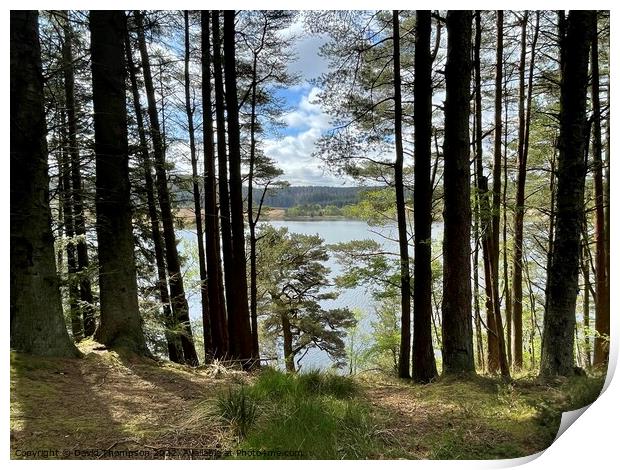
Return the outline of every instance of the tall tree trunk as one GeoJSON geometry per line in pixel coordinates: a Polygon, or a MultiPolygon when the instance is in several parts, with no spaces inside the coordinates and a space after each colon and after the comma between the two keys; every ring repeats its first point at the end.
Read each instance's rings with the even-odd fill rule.
{"type": "Polygon", "coordinates": [[[523,225],[525,210],[525,187],[527,172],[527,161],[529,146],[529,129],[531,117],[531,107],[536,44],[538,35],[540,13],[536,11],[536,21],[531,49],[529,73],[527,87],[527,97],[525,93],[525,74],[526,58],[528,13],[526,12],[523,19],[521,40],[522,46],[520,64],[519,107],[519,132],[517,189],[515,207],[515,228],[513,255],[512,309],[514,332],[513,354],[514,366],[517,370],[523,366],[523,336],[522,309],[523,291],[522,287],[523,259],[523,225]]]}
{"type": "Polygon", "coordinates": [[[581,258],[582,274],[584,279],[583,302],[584,350],[584,355],[586,359],[585,363],[588,368],[592,366],[590,338],[590,289],[591,289],[589,264],[587,253],[586,240],[582,241],[581,258]]]}
{"type": "Polygon", "coordinates": [[[78,356],[79,352],[72,342],[67,331],[63,316],[58,279],[56,271],[49,201],[49,180],[47,162],[48,155],[43,98],[43,83],[40,46],[38,34],[38,11],[14,11],[10,12],[10,171],[10,345],[12,349],[36,355],[55,356],[78,356]]]}
{"type": "Polygon", "coordinates": [[[81,163],[77,135],[77,107],[75,101],[75,93],[74,62],[72,45],[73,39],[73,31],[70,25],[68,12],[65,12],[64,31],[64,40],[62,49],[63,57],[64,87],[68,129],[68,141],[71,166],[72,202],[72,207],[74,222],[74,230],[77,237],[76,243],[77,261],[76,271],[80,273],[79,285],[80,307],[80,314],[83,318],[84,325],[83,336],[93,336],[96,327],[94,315],[94,302],[90,280],[88,273],[83,271],[88,269],[90,263],[86,241],[85,219],[83,205],[83,191],[80,167],[81,163]]]}
{"type": "Polygon", "coordinates": [[[185,92],[185,105],[188,124],[188,130],[192,171],[193,191],[198,251],[200,283],[201,303],[204,337],[204,345],[205,363],[214,356],[211,335],[211,317],[209,311],[209,302],[207,286],[207,278],[201,207],[201,199],[195,138],[195,132],[193,116],[194,112],[194,107],[192,106],[190,76],[189,70],[190,56],[189,13],[187,9],[184,12],[185,34],[184,88],[185,92]]]}
{"type": "MultiPolygon", "coordinates": [[[[494,116],[494,152],[492,198],[492,236],[494,249],[491,257],[495,266],[499,266],[500,226],[500,220],[501,194],[502,186],[501,182],[502,172],[502,134],[503,130],[502,111],[502,92],[503,70],[503,11],[499,9],[496,13],[496,27],[497,33],[496,54],[495,77],[494,116]]],[[[498,284],[498,275],[494,281],[498,284]]]]}
{"type": "Polygon", "coordinates": [[[127,63],[132,91],[132,96],[138,131],[146,195],[148,211],[154,248],[157,274],[157,284],[160,300],[162,304],[166,331],[165,334],[169,358],[172,362],[183,363],[183,352],[179,336],[174,332],[176,324],[171,308],[165,262],[164,245],[159,225],[159,216],[157,210],[152,172],[152,166],[146,136],[146,129],[144,122],[135,65],[128,33],[125,38],[125,48],[127,59],[127,63]]]}
{"type": "Polygon", "coordinates": [[[290,321],[286,312],[282,312],[281,315],[281,321],[283,333],[283,350],[284,354],[285,366],[287,371],[292,373],[296,372],[294,357],[293,344],[293,338],[290,321]]]}
{"type": "Polygon", "coordinates": [[[218,169],[218,180],[220,209],[222,252],[223,258],[225,294],[227,311],[227,353],[236,357],[239,347],[238,343],[239,338],[236,332],[236,320],[235,313],[237,309],[236,304],[238,293],[234,287],[235,283],[232,258],[233,254],[230,211],[230,197],[228,183],[228,170],[227,157],[224,91],[222,68],[223,63],[221,53],[222,45],[220,37],[221,32],[220,23],[220,11],[215,9],[212,13],[213,56],[217,137],[218,169]]]}
{"type": "Polygon", "coordinates": [[[414,117],[415,148],[414,161],[415,168],[414,181],[414,247],[415,251],[414,276],[413,335],[413,379],[418,382],[430,382],[437,374],[432,338],[432,302],[431,298],[432,284],[431,251],[432,205],[431,167],[432,95],[432,59],[430,51],[431,29],[431,11],[416,10],[416,45],[414,63],[416,74],[414,85],[414,117]]]}
{"type": "Polygon", "coordinates": [[[240,136],[236,72],[234,10],[224,10],[224,52],[225,58],[224,65],[226,92],[225,96],[226,100],[229,156],[229,174],[232,245],[233,249],[232,263],[235,293],[237,297],[234,310],[229,310],[229,318],[234,318],[234,333],[238,338],[238,350],[231,350],[233,356],[243,361],[244,368],[252,367],[252,340],[250,328],[246,266],[243,204],[242,189],[240,136]]]}
{"type": "Polygon", "coordinates": [[[480,56],[481,38],[482,34],[481,28],[480,11],[476,11],[475,15],[474,54],[474,98],[475,110],[473,143],[474,141],[475,158],[476,190],[480,219],[481,239],[485,285],[485,297],[487,336],[487,368],[490,373],[495,373],[499,370],[500,362],[499,336],[496,322],[495,305],[495,298],[493,289],[495,281],[491,268],[491,255],[489,248],[492,237],[491,214],[491,209],[489,201],[488,178],[483,175],[482,122],[481,72],[480,56]]]}
{"type": "Polygon", "coordinates": [[[92,73],[96,166],[96,202],[101,322],[95,333],[95,339],[109,347],[121,346],[142,354],[148,354],[143,333],[138,305],[137,288],[129,181],[126,96],[126,74],[124,52],[124,38],[126,27],[126,17],[123,11],[91,11],[90,18],[92,73]]]}
{"type": "Polygon", "coordinates": [[[572,10],[568,15],[566,35],[562,42],[562,75],[560,105],[560,125],[556,225],[552,260],[548,277],[548,309],[545,315],[541,367],[541,376],[572,375],[574,363],[574,339],[575,313],[578,284],[580,235],[584,213],[584,190],[586,169],[584,159],[584,151],[586,143],[586,102],[588,82],[588,69],[589,49],[596,22],[596,12],[572,10]]]}
{"type": "Polygon", "coordinates": [[[517,369],[522,368],[522,351],[523,347],[522,330],[522,261],[524,202],[526,168],[524,143],[525,123],[525,75],[527,44],[527,28],[529,11],[525,11],[522,19],[521,30],[521,50],[519,72],[519,80],[518,115],[519,119],[518,142],[518,164],[517,187],[515,202],[513,250],[512,293],[513,345],[513,366],[517,369]]]}
{"type": "Polygon", "coordinates": [[[476,208],[474,216],[474,232],[475,242],[473,258],[474,259],[473,274],[474,281],[473,292],[475,326],[476,342],[476,360],[478,365],[481,369],[485,369],[484,351],[482,335],[482,320],[480,312],[479,291],[479,257],[480,245],[478,241],[479,237],[479,213],[478,206],[476,203],[476,208]]]}
{"type": "Polygon", "coordinates": [[[411,316],[411,278],[409,265],[408,240],[406,211],[404,195],[403,168],[404,161],[402,138],[402,113],[400,67],[400,40],[398,10],[394,10],[392,15],[393,21],[393,39],[394,45],[393,50],[394,72],[394,101],[395,105],[394,116],[394,123],[396,154],[394,170],[394,182],[396,197],[396,209],[398,230],[400,265],[401,315],[400,352],[399,359],[399,378],[410,378],[411,316]]]}
{"type": "Polygon", "coordinates": [[[61,110],[61,128],[60,132],[61,138],[61,163],[59,169],[59,182],[62,189],[60,197],[62,203],[63,225],[66,238],[67,270],[67,279],[69,312],[69,316],[71,320],[71,330],[74,341],[78,342],[82,340],[84,336],[82,317],[80,312],[78,303],[79,295],[79,287],[77,283],[77,265],[75,243],[75,238],[74,215],[71,195],[72,191],[70,154],[68,146],[66,114],[64,110],[61,110]]]}
{"type": "Polygon", "coordinates": [[[254,52],[252,68],[251,99],[250,126],[250,149],[249,170],[247,182],[248,186],[248,194],[247,198],[248,210],[248,219],[250,242],[250,308],[252,343],[252,354],[255,359],[259,359],[259,347],[258,332],[257,309],[258,298],[257,285],[257,272],[256,247],[257,243],[256,234],[256,225],[258,220],[254,218],[254,203],[253,198],[255,165],[256,161],[256,111],[257,87],[257,54],[254,52]]]}
{"type": "Polygon", "coordinates": [[[493,243],[492,211],[489,199],[488,180],[483,173],[482,158],[483,154],[482,143],[482,108],[480,63],[481,25],[480,11],[476,11],[476,26],[474,50],[475,87],[475,146],[476,152],[475,161],[478,198],[480,208],[482,232],[482,246],[484,266],[487,315],[488,339],[488,368],[490,372],[495,372],[499,369],[503,377],[509,377],[509,370],[506,354],[502,321],[500,308],[498,288],[498,267],[494,262],[493,254],[495,250],[493,243]]]}
{"type": "MultiPolygon", "coordinates": [[[[509,365],[512,365],[512,307],[508,257],[508,243],[507,239],[508,225],[508,207],[507,203],[508,181],[508,173],[509,169],[508,162],[508,125],[503,126],[503,178],[502,201],[502,213],[503,219],[502,223],[503,265],[503,274],[505,301],[505,315],[507,327],[506,338],[507,336],[507,352],[509,365]]],[[[507,91],[508,77],[506,77],[503,84],[504,104],[504,121],[508,122],[509,101],[507,98],[507,91]]]]}
{"type": "Polygon", "coordinates": [[[596,312],[595,328],[597,333],[594,340],[594,359],[593,363],[596,367],[608,363],[609,353],[610,313],[610,296],[606,262],[607,258],[607,233],[605,223],[602,148],[600,92],[599,88],[598,33],[596,26],[593,32],[591,55],[592,85],[591,89],[593,120],[593,145],[592,149],[594,169],[595,208],[596,220],[595,229],[596,251],[595,257],[596,269],[596,302],[595,306],[596,312]]]}
{"type": "Polygon", "coordinates": [[[444,235],[443,250],[444,268],[442,310],[443,370],[445,374],[462,373],[474,373],[473,334],[471,314],[471,279],[470,237],[471,217],[470,192],[469,136],[471,62],[471,34],[472,12],[450,10],[447,15],[448,47],[445,75],[446,79],[444,157],[444,235]]]}
{"type": "MultiPolygon", "coordinates": [[[[489,256],[489,264],[496,268],[492,277],[492,289],[497,303],[495,313],[502,315],[499,311],[499,259],[500,225],[501,187],[502,163],[502,134],[503,130],[502,111],[503,52],[503,11],[499,9],[496,13],[496,29],[497,33],[495,75],[494,120],[494,152],[493,175],[491,221],[490,234],[492,250],[489,256]]],[[[508,334],[508,344],[505,352],[510,351],[510,334],[508,334]]],[[[499,342],[493,340],[495,349],[499,352],[499,342]]],[[[499,353],[493,357],[499,361],[499,353]]],[[[495,320],[492,327],[496,331],[495,320]]],[[[507,358],[508,367],[511,361],[507,358]]],[[[491,342],[491,336],[488,336],[489,342],[491,342]]],[[[479,54],[478,56],[478,69],[479,67],[479,54]]],[[[489,360],[489,370],[491,365],[489,360]]],[[[498,363],[496,361],[495,370],[498,363]]]]}
{"type": "Polygon", "coordinates": [[[198,359],[193,340],[190,323],[188,303],[185,294],[183,281],[176,243],[176,239],[166,173],[165,151],[159,124],[159,119],[149,59],[147,50],[142,17],[142,12],[135,10],[135,17],[145,85],[150,123],[150,130],[154,153],[155,163],[157,192],[160,206],[165,247],[166,261],[168,271],[172,309],[176,319],[181,324],[181,342],[185,361],[191,365],[198,365],[198,359]]]}
{"type": "MultiPolygon", "coordinates": [[[[550,174],[549,191],[550,195],[548,235],[547,251],[546,268],[546,272],[549,273],[551,266],[553,255],[553,242],[555,234],[555,213],[556,191],[556,180],[557,176],[556,171],[556,163],[558,143],[557,136],[554,140],[554,152],[553,152],[550,164],[550,174]]],[[[548,310],[548,302],[549,298],[548,285],[545,285],[545,316],[548,310]]]]}
{"type": "Polygon", "coordinates": [[[214,358],[222,358],[227,352],[227,338],[226,309],[223,284],[221,262],[219,231],[219,216],[217,202],[212,105],[211,89],[210,16],[209,11],[201,10],[202,64],[203,133],[204,151],[205,236],[206,240],[205,254],[206,258],[207,282],[211,331],[203,334],[210,334],[214,358]]]}

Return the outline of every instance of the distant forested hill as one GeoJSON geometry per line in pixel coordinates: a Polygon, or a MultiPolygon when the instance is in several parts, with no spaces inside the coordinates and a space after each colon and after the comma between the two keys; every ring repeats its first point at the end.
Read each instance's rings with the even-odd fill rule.
{"type": "MultiPolygon", "coordinates": [[[[350,204],[356,204],[359,200],[361,192],[368,188],[354,187],[305,186],[293,186],[285,188],[279,189],[268,194],[265,200],[265,205],[272,207],[278,207],[287,208],[309,204],[317,204],[322,206],[333,205],[339,207],[350,204]]],[[[256,197],[261,195],[258,191],[256,197]]]]}
{"type": "MultiPolygon", "coordinates": [[[[320,186],[292,186],[271,191],[266,197],[264,204],[270,207],[288,208],[297,206],[317,204],[323,206],[333,205],[340,208],[346,205],[358,203],[362,192],[373,188],[363,187],[342,187],[320,186]]],[[[183,207],[193,206],[192,185],[191,176],[177,176],[172,179],[172,191],[177,202],[183,207]]],[[[257,203],[261,195],[261,190],[255,190],[254,199],[257,203]]],[[[243,187],[243,196],[247,197],[247,187],[243,187]]]]}

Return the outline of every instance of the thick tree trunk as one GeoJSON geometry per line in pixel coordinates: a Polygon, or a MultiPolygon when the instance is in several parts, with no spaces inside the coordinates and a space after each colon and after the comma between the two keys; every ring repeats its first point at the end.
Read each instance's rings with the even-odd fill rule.
{"type": "Polygon", "coordinates": [[[166,259],[170,287],[171,305],[176,319],[182,327],[181,340],[185,361],[191,365],[198,365],[198,359],[193,340],[189,315],[189,308],[185,294],[174,229],[174,225],[167,181],[165,155],[165,150],[159,124],[159,120],[154,88],[147,49],[141,11],[135,11],[135,16],[147,99],[152,143],[154,152],[157,190],[162,220],[166,259]]]}
{"type": "Polygon", "coordinates": [[[226,309],[222,276],[219,234],[219,217],[217,201],[212,107],[211,90],[210,18],[209,11],[202,10],[201,14],[202,58],[203,135],[204,149],[205,236],[206,240],[205,249],[210,320],[211,332],[204,331],[205,335],[210,334],[214,358],[222,358],[227,352],[227,342],[226,309]]]}
{"type": "Polygon", "coordinates": [[[589,49],[596,22],[596,11],[573,11],[569,13],[565,37],[562,42],[562,75],[560,105],[560,128],[557,195],[556,228],[551,265],[548,274],[548,309],[545,316],[541,368],[541,376],[570,375],[574,374],[574,341],[575,313],[578,284],[580,237],[584,211],[584,190],[586,169],[584,159],[584,151],[586,144],[586,107],[589,49]]]}
{"type": "Polygon", "coordinates": [[[445,76],[446,81],[444,156],[444,235],[443,248],[444,270],[442,307],[443,319],[442,323],[443,343],[443,370],[444,374],[465,373],[474,373],[473,334],[471,312],[471,279],[470,237],[471,217],[470,191],[469,134],[471,63],[471,31],[472,15],[471,11],[451,11],[447,14],[448,48],[445,76]]]}
{"type": "Polygon", "coordinates": [[[414,122],[415,146],[414,163],[415,167],[414,180],[414,280],[412,376],[416,382],[430,382],[437,374],[432,338],[432,302],[431,298],[432,284],[431,253],[432,205],[431,169],[432,95],[432,59],[430,51],[431,27],[431,11],[416,10],[416,45],[414,63],[416,73],[414,85],[414,122]]]}
{"type": "Polygon", "coordinates": [[[252,340],[250,328],[246,266],[243,201],[242,192],[240,136],[236,74],[234,10],[224,10],[224,51],[225,59],[224,63],[226,94],[227,123],[228,127],[230,205],[232,242],[233,252],[232,262],[234,285],[237,298],[235,309],[229,312],[229,318],[235,318],[234,334],[238,336],[238,350],[231,350],[233,356],[243,361],[244,368],[252,367],[252,340]]]}
{"type": "Polygon", "coordinates": [[[144,178],[144,182],[147,199],[147,204],[155,255],[157,274],[157,284],[160,300],[162,304],[166,331],[165,335],[166,339],[169,358],[172,362],[183,363],[183,352],[178,335],[173,332],[176,323],[171,309],[165,261],[164,245],[159,225],[159,216],[157,210],[152,172],[152,166],[148,147],[140,97],[132,51],[128,33],[126,34],[125,45],[127,63],[132,91],[132,96],[139,138],[140,148],[144,178]]]}
{"type": "Polygon", "coordinates": [[[96,202],[101,322],[95,333],[95,339],[109,347],[126,347],[140,354],[148,354],[142,329],[138,305],[129,181],[126,96],[125,78],[124,38],[126,27],[126,17],[123,11],[91,11],[90,18],[96,169],[96,202]]]}
{"type": "Polygon", "coordinates": [[[83,193],[82,180],[80,168],[81,164],[77,136],[77,107],[75,101],[75,85],[72,42],[73,38],[73,32],[69,21],[68,12],[65,12],[63,52],[63,64],[66,111],[67,115],[69,152],[71,165],[72,207],[74,222],[74,232],[78,238],[76,242],[77,262],[76,271],[80,273],[79,286],[79,296],[81,301],[80,314],[83,318],[83,336],[93,336],[96,327],[94,315],[94,302],[90,280],[88,273],[83,272],[89,268],[89,258],[86,237],[85,221],[83,205],[83,193]]]}
{"type": "Polygon", "coordinates": [[[230,197],[228,183],[228,173],[225,117],[224,90],[222,70],[221,43],[220,13],[217,9],[212,12],[213,56],[217,137],[219,199],[220,205],[222,252],[223,257],[225,294],[227,311],[227,353],[236,357],[239,349],[239,338],[236,332],[237,328],[236,323],[237,301],[238,293],[235,288],[234,270],[232,261],[233,253],[230,211],[230,197]]]}
{"type": "Polygon", "coordinates": [[[394,116],[394,123],[396,154],[394,170],[394,184],[396,196],[396,209],[398,230],[400,265],[401,315],[400,350],[399,359],[399,378],[410,378],[411,318],[411,278],[409,264],[407,221],[404,194],[403,169],[404,161],[402,138],[402,110],[400,68],[400,39],[398,11],[393,10],[393,39],[394,45],[393,50],[394,72],[394,101],[395,105],[394,116]]]}
{"type": "Polygon", "coordinates": [[[43,85],[40,44],[38,34],[38,11],[14,11],[10,13],[10,220],[10,345],[12,349],[36,355],[57,356],[78,356],[79,352],[70,339],[64,322],[54,252],[49,201],[49,180],[47,164],[48,156],[43,98],[43,85]]]}
{"type": "Polygon", "coordinates": [[[211,335],[211,317],[209,311],[209,302],[207,284],[207,276],[205,260],[205,254],[201,208],[201,198],[199,182],[194,122],[193,118],[194,110],[191,98],[191,89],[189,68],[190,62],[189,12],[184,10],[185,36],[184,86],[185,94],[185,107],[188,124],[188,131],[192,172],[194,206],[197,237],[199,269],[200,280],[201,306],[204,336],[204,353],[206,362],[214,356],[211,335]]]}
{"type": "Polygon", "coordinates": [[[605,222],[602,149],[600,93],[599,88],[598,39],[598,34],[596,26],[593,32],[591,55],[592,85],[591,89],[593,120],[593,145],[592,149],[594,170],[595,206],[596,220],[595,229],[596,251],[595,257],[596,273],[595,285],[596,289],[596,314],[595,327],[597,334],[594,340],[594,356],[593,365],[598,366],[606,364],[609,358],[610,304],[609,283],[606,263],[607,257],[607,233],[605,222]]]}

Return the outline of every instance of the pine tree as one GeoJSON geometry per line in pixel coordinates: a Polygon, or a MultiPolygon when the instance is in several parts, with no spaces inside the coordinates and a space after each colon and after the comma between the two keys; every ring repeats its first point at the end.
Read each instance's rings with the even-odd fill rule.
{"type": "Polygon", "coordinates": [[[43,83],[37,11],[10,11],[10,90],[11,94],[10,179],[10,262],[11,266],[10,289],[10,345],[12,349],[36,355],[57,356],[76,356],[80,353],[70,340],[63,317],[60,293],[55,263],[49,201],[49,180],[47,164],[48,152],[46,138],[46,128],[43,101],[43,83]]]}
{"type": "Polygon", "coordinates": [[[446,374],[474,372],[473,333],[471,317],[470,238],[471,215],[470,194],[469,135],[470,98],[472,11],[451,11],[447,13],[448,49],[445,74],[446,80],[444,156],[444,235],[443,248],[444,270],[442,307],[443,371],[446,374]]]}
{"type": "Polygon", "coordinates": [[[567,16],[566,35],[562,37],[561,50],[562,75],[560,105],[560,129],[556,213],[556,225],[551,263],[547,280],[548,303],[544,321],[541,368],[541,376],[573,375],[574,371],[574,342],[575,314],[578,284],[580,238],[584,216],[584,192],[586,169],[584,158],[586,143],[586,104],[588,81],[588,68],[589,50],[596,22],[596,11],[572,11],[567,16]]]}
{"type": "Polygon", "coordinates": [[[123,11],[90,11],[93,104],[94,116],[96,167],[96,202],[101,322],[95,333],[95,339],[109,347],[124,347],[140,354],[148,354],[142,329],[138,307],[137,288],[129,181],[126,94],[126,72],[124,52],[124,38],[126,27],[126,17],[123,11]]]}

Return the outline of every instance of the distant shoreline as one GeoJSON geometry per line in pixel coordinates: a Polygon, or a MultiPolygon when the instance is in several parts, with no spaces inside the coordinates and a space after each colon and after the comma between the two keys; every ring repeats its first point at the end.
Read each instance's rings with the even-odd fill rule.
{"type": "MultiPolygon", "coordinates": [[[[316,222],[321,221],[358,221],[361,219],[354,218],[350,218],[343,216],[286,216],[286,209],[282,208],[270,208],[270,209],[262,212],[260,221],[295,221],[299,222],[308,221],[312,221],[316,222]]],[[[195,211],[188,208],[182,208],[177,211],[176,217],[182,219],[184,223],[195,225],[195,211]]],[[[204,220],[204,209],[202,213],[204,220]]]]}

